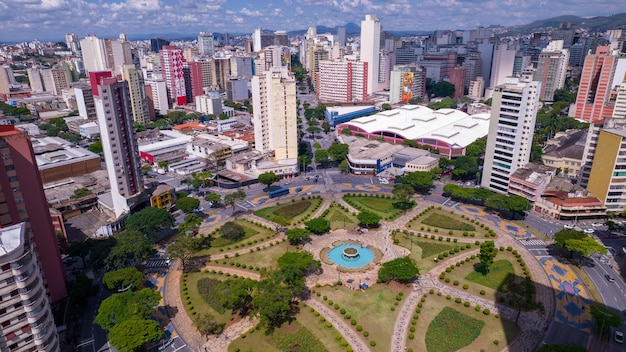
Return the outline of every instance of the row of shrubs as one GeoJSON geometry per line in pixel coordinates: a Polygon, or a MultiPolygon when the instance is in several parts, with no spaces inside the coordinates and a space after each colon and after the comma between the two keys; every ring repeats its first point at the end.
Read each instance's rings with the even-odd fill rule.
{"type": "MultiPolygon", "coordinates": [[[[362,332],[363,336],[367,338],[369,337],[369,333],[367,330],[363,330],[362,326],[357,324],[357,320],[353,318],[351,314],[347,312],[345,308],[340,307],[340,305],[328,299],[329,298],[325,295],[322,297],[323,301],[327,302],[329,306],[333,307],[336,310],[347,320],[349,320],[351,325],[356,327],[355,328],[358,332],[362,332]]],[[[317,291],[314,289],[310,291],[318,297],[322,296],[321,292],[317,291]]],[[[368,341],[371,347],[376,346],[376,342],[373,340],[368,341]]],[[[318,316],[320,312],[313,312],[318,314],[315,316],[318,316]]],[[[320,287],[319,284],[316,284],[316,287],[320,287]]]]}
{"type": "Polygon", "coordinates": [[[356,213],[352,212],[346,207],[333,201],[329,206],[328,208],[324,210],[320,217],[326,217],[330,212],[332,208],[337,207],[341,210],[351,214],[356,217],[357,215],[356,213]]]}
{"type": "MultiPolygon", "coordinates": [[[[322,197],[318,195],[319,196],[310,196],[302,197],[301,200],[307,200],[305,199],[314,200],[314,203],[312,209],[307,210],[304,215],[296,220],[289,223],[289,225],[294,226],[303,223],[309,219],[315,211],[317,211],[321,205],[323,201],[322,197]]],[[[292,199],[291,202],[294,203],[296,199],[292,199]]]]}
{"type": "MultiPolygon", "coordinates": [[[[281,243],[287,241],[286,237],[282,239],[279,239],[275,241],[269,243],[269,246],[272,247],[281,243]]],[[[262,249],[267,247],[268,246],[264,247],[258,246],[254,248],[250,248],[249,252],[251,253],[255,251],[261,251],[262,249]]],[[[227,259],[231,256],[229,254],[225,254],[223,258],[227,259]]],[[[237,252],[232,256],[237,257],[239,257],[240,254],[237,252]]]]}
{"type": "MultiPolygon", "coordinates": [[[[233,246],[229,246],[225,248],[219,248],[220,252],[228,251],[233,249],[244,248],[265,240],[268,240],[276,234],[272,235],[268,235],[262,238],[258,239],[251,240],[245,243],[235,244],[233,246]]],[[[268,230],[273,231],[273,229],[266,225],[258,222],[252,221],[248,219],[237,219],[240,221],[246,222],[252,225],[260,228],[264,230],[268,230]]],[[[221,235],[220,228],[217,228],[210,232],[209,236],[212,236],[213,238],[217,237],[221,235]]]]}

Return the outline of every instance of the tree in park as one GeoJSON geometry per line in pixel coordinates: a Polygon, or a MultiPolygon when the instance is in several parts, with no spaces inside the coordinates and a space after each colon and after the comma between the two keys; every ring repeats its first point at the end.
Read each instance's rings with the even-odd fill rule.
{"type": "Polygon", "coordinates": [[[110,270],[117,269],[129,266],[133,266],[141,262],[149,256],[153,249],[151,242],[147,239],[145,235],[138,231],[124,231],[113,236],[114,244],[104,261],[104,267],[110,270]]]}
{"type": "Polygon", "coordinates": [[[194,252],[200,249],[200,243],[199,239],[195,238],[190,234],[183,234],[178,236],[174,242],[167,246],[166,253],[167,258],[171,260],[180,260],[181,262],[182,269],[184,272],[186,263],[192,258],[194,252]]]}
{"type": "Polygon", "coordinates": [[[407,174],[403,176],[396,177],[396,183],[408,184],[414,188],[416,192],[423,193],[428,193],[433,186],[433,178],[432,173],[428,172],[416,171],[407,174]]]}
{"type": "Polygon", "coordinates": [[[507,285],[508,287],[507,294],[509,297],[509,301],[517,310],[517,314],[515,320],[515,324],[517,325],[522,310],[528,311],[535,310],[543,311],[543,304],[534,300],[535,290],[534,284],[530,279],[516,280],[514,279],[509,281],[507,285]]]}
{"type": "Polygon", "coordinates": [[[180,209],[182,211],[187,214],[194,212],[194,210],[198,208],[200,204],[199,200],[193,197],[184,197],[179,199],[178,199],[176,203],[176,208],[180,209]]]}
{"type": "Polygon", "coordinates": [[[252,309],[252,295],[257,286],[256,282],[250,279],[229,279],[220,283],[215,292],[217,293],[221,305],[227,309],[230,309],[234,311],[238,311],[241,316],[246,315],[249,310],[252,309]]]}
{"type": "Polygon", "coordinates": [[[131,215],[126,219],[125,226],[126,230],[133,231],[139,231],[147,235],[151,240],[155,239],[156,235],[163,229],[171,227],[174,222],[172,215],[167,210],[153,207],[148,207],[131,215]]]}
{"type": "Polygon", "coordinates": [[[339,163],[338,168],[342,173],[347,174],[350,172],[350,167],[349,163],[347,159],[344,159],[339,163]]]}
{"type": "Polygon", "coordinates": [[[325,233],[329,231],[330,229],[330,222],[326,219],[322,217],[318,217],[310,220],[306,222],[305,223],[306,228],[311,232],[317,235],[320,235],[325,233]]]}
{"type": "Polygon", "coordinates": [[[102,301],[98,309],[94,322],[105,330],[110,331],[113,326],[120,324],[125,321],[133,319],[147,319],[156,311],[156,307],[161,299],[161,294],[157,291],[147,288],[137,291],[128,291],[121,293],[114,294],[102,301]]]}
{"type": "Polygon", "coordinates": [[[489,197],[485,202],[485,207],[497,211],[503,216],[509,215],[507,216],[513,217],[517,214],[523,215],[530,207],[530,202],[525,198],[520,196],[514,195],[509,196],[500,194],[496,194],[489,197]]]}
{"type": "Polygon", "coordinates": [[[365,211],[361,211],[357,216],[357,218],[360,224],[368,228],[376,226],[380,222],[381,218],[379,215],[371,212],[365,211]]]}
{"type": "Polygon", "coordinates": [[[464,156],[460,156],[462,157],[455,158],[453,162],[454,169],[451,173],[456,177],[464,180],[473,179],[475,178],[479,168],[478,167],[477,159],[474,157],[464,156]]]}
{"type": "Polygon", "coordinates": [[[419,274],[419,270],[414,260],[407,256],[405,257],[397,258],[391,261],[382,264],[378,274],[378,281],[385,283],[394,280],[401,282],[408,282],[414,279],[419,274]]]}
{"type": "Polygon", "coordinates": [[[241,239],[245,236],[245,231],[242,226],[234,222],[230,221],[223,225],[220,229],[220,233],[221,233],[223,237],[233,242],[237,241],[241,239]]]}
{"type": "Polygon", "coordinates": [[[270,277],[258,283],[258,288],[253,296],[252,304],[254,313],[259,316],[261,324],[266,327],[266,332],[271,333],[275,328],[280,326],[289,319],[291,311],[292,292],[290,288],[274,277],[270,277]]]}
{"type": "Polygon", "coordinates": [[[120,351],[135,351],[148,342],[160,339],[163,333],[161,328],[158,322],[152,319],[138,319],[134,318],[114,325],[110,330],[108,336],[111,345],[120,351]]]}
{"type": "Polygon", "coordinates": [[[267,172],[259,175],[258,179],[259,183],[266,185],[267,185],[267,189],[269,193],[270,187],[271,185],[279,181],[281,179],[273,172],[267,172]]]}
{"type": "Polygon", "coordinates": [[[617,327],[621,326],[622,322],[620,315],[612,311],[603,305],[597,304],[593,304],[590,308],[590,313],[596,324],[597,328],[600,332],[601,337],[605,330],[609,332],[611,327],[617,327]]]}
{"type": "Polygon", "coordinates": [[[311,233],[308,229],[298,228],[291,228],[293,229],[289,229],[285,232],[287,239],[288,239],[290,244],[300,244],[305,241],[309,239],[311,235],[311,233]]]}
{"type": "Polygon", "coordinates": [[[483,274],[485,275],[489,272],[489,268],[493,263],[494,259],[496,256],[498,251],[495,245],[494,241],[484,241],[480,246],[480,251],[478,256],[480,261],[483,266],[484,270],[483,274]]]}
{"type": "Polygon", "coordinates": [[[194,324],[199,332],[203,335],[207,336],[210,335],[220,334],[223,330],[225,324],[219,322],[210,314],[205,313],[194,318],[194,324]]]}
{"type": "Polygon", "coordinates": [[[219,204],[222,199],[220,194],[214,193],[210,193],[212,194],[209,194],[204,197],[205,201],[212,203],[212,205],[214,205],[219,204]]]}
{"type": "Polygon", "coordinates": [[[555,243],[559,246],[570,252],[571,258],[575,252],[584,257],[587,257],[595,253],[600,253],[602,254],[607,253],[607,249],[601,244],[594,239],[583,232],[572,229],[564,229],[559,231],[554,235],[555,243]]]}
{"type": "Polygon", "coordinates": [[[184,221],[180,224],[178,226],[179,233],[183,234],[188,233],[196,233],[198,230],[202,222],[202,218],[199,216],[195,214],[187,214],[184,219],[184,221]]]}
{"type": "Polygon", "coordinates": [[[328,149],[328,154],[329,156],[333,161],[340,162],[346,158],[349,151],[348,146],[347,144],[335,143],[333,143],[328,149]]]}
{"type": "Polygon", "coordinates": [[[405,211],[413,205],[413,203],[410,198],[414,195],[415,191],[413,187],[407,184],[398,184],[394,186],[392,191],[393,195],[399,200],[401,208],[405,211]]]}
{"type": "Polygon", "coordinates": [[[242,189],[238,189],[238,190],[232,193],[230,193],[224,196],[224,204],[227,206],[231,206],[233,214],[235,214],[235,206],[240,202],[244,200],[245,200],[246,196],[245,192],[242,189]]]}
{"type": "Polygon", "coordinates": [[[139,270],[134,267],[126,267],[118,270],[110,271],[104,274],[103,278],[103,282],[108,290],[119,290],[124,289],[137,288],[141,286],[143,279],[143,274],[139,270]]]}
{"type": "Polygon", "coordinates": [[[310,252],[303,251],[299,252],[288,252],[284,254],[278,258],[278,265],[279,269],[281,269],[289,266],[295,268],[305,274],[319,270],[321,267],[321,263],[313,258],[312,254],[310,252]]]}

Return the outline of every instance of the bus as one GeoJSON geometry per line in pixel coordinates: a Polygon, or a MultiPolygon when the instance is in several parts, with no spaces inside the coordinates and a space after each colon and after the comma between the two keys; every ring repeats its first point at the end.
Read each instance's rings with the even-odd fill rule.
{"type": "Polygon", "coordinates": [[[289,188],[279,188],[269,192],[269,196],[270,198],[274,198],[289,194],[289,188]]]}

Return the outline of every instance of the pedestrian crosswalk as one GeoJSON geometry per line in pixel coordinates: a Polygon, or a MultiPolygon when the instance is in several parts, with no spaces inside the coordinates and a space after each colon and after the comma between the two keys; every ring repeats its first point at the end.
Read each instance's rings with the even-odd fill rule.
{"type": "Polygon", "coordinates": [[[546,246],[546,244],[543,240],[535,238],[531,238],[533,239],[524,239],[519,241],[523,244],[523,245],[527,247],[532,246],[546,246]]]}

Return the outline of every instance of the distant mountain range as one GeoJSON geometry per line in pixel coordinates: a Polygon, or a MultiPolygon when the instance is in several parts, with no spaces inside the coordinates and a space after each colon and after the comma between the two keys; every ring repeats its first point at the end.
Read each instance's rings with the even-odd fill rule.
{"type": "Polygon", "coordinates": [[[609,16],[599,16],[587,18],[571,15],[566,15],[542,20],[538,20],[525,25],[511,27],[512,31],[526,32],[529,33],[533,31],[549,28],[557,28],[562,23],[571,23],[580,28],[588,28],[592,30],[622,29],[626,29],[626,12],[609,16]]]}

